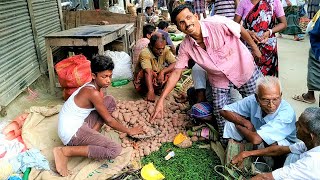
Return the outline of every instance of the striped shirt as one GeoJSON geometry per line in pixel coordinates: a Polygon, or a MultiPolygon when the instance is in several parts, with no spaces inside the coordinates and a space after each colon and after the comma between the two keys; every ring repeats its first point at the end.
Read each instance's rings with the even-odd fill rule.
{"type": "Polygon", "coordinates": [[[219,15],[224,16],[233,20],[235,13],[235,4],[234,0],[216,0],[214,4],[215,15],[219,15]]]}

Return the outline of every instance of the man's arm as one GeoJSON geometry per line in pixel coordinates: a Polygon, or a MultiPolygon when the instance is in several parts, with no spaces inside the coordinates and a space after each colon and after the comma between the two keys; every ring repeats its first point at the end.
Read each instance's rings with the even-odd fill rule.
{"type": "Polygon", "coordinates": [[[281,155],[290,153],[290,151],[289,146],[285,146],[273,145],[266,148],[256,150],[248,151],[244,151],[240,153],[233,158],[231,162],[234,164],[241,164],[244,159],[248,157],[255,156],[279,156],[281,155]]]}
{"type": "Polygon", "coordinates": [[[161,116],[163,119],[163,105],[165,97],[171,92],[180,78],[181,74],[184,69],[174,69],[168,80],[164,89],[159,99],[156,104],[155,110],[152,116],[151,117],[151,121],[153,121],[159,112],[160,114],[161,112],[161,116]]]}
{"type": "Polygon", "coordinates": [[[244,118],[238,114],[234,112],[226,110],[221,110],[220,113],[220,115],[229,121],[235,124],[235,125],[239,125],[245,127],[250,130],[252,131],[254,128],[251,122],[248,120],[244,118]]]}
{"type": "MultiPolygon", "coordinates": [[[[260,58],[261,58],[262,55],[257,45],[254,41],[251,36],[243,26],[239,26],[241,27],[240,35],[241,33],[241,38],[245,40],[250,46],[252,49],[252,54],[257,57],[260,58]]],[[[258,41],[260,41],[259,39],[258,41]]]]}
{"type": "Polygon", "coordinates": [[[159,72],[165,74],[169,73],[174,70],[174,68],[176,63],[174,63],[176,62],[172,63],[167,67],[160,71],[162,72],[159,72]]]}
{"type": "Polygon", "coordinates": [[[257,145],[263,142],[263,140],[258,133],[254,130],[255,131],[249,130],[249,129],[245,127],[240,125],[236,125],[237,130],[245,137],[245,139],[252,143],[252,144],[257,145]]]}
{"type": "Polygon", "coordinates": [[[235,5],[235,9],[237,9],[239,2],[239,0],[234,0],[235,5]]]}

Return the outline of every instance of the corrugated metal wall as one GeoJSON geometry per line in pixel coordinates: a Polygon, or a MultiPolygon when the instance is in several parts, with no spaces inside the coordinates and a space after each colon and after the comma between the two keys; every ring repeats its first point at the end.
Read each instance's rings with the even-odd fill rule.
{"type": "Polygon", "coordinates": [[[46,0],[34,1],[35,17],[36,21],[35,28],[38,32],[38,41],[41,48],[41,60],[38,58],[36,48],[36,42],[33,33],[30,14],[28,6],[27,0],[0,0],[0,83],[0,105],[6,106],[41,75],[40,69],[40,64],[46,70],[46,60],[43,36],[50,32],[61,30],[60,25],[60,19],[56,0],[50,1],[46,0]],[[43,10],[43,14],[39,12],[43,10]],[[39,64],[38,60],[42,63],[39,64]]]}
{"type": "Polygon", "coordinates": [[[58,7],[57,0],[33,0],[32,5],[35,18],[36,29],[40,48],[41,58],[40,65],[43,70],[47,70],[46,52],[44,36],[53,32],[56,32],[61,31],[61,25],[59,15],[59,11],[58,7]]]}

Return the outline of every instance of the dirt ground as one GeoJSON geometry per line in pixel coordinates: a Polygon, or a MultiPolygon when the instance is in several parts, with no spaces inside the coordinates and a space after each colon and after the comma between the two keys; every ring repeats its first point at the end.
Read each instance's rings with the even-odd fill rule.
{"type": "MultiPolygon", "coordinates": [[[[307,91],[306,82],[308,52],[310,47],[309,38],[307,37],[302,42],[292,41],[293,37],[284,35],[284,38],[278,38],[279,65],[280,79],[282,83],[283,91],[283,98],[289,102],[292,105],[298,117],[306,107],[313,106],[318,106],[319,102],[319,94],[317,91],[316,96],[317,102],[311,105],[293,100],[291,97],[296,94],[300,94],[307,91]]],[[[0,122],[4,120],[8,121],[20,114],[26,109],[32,106],[49,106],[63,103],[61,90],[57,87],[57,92],[55,96],[53,96],[48,93],[49,81],[47,77],[44,75],[29,87],[31,90],[37,94],[34,96],[27,90],[21,94],[12,102],[6,107],[7,115],[3,117],[0,117],[0,122]]],[[[107,91],[107,93],[113,95],[116,99],[123,100],[136,100],[141,98],[134,90],[132,82],[127,85],[115,88],[110,86],[107,91]]]]}

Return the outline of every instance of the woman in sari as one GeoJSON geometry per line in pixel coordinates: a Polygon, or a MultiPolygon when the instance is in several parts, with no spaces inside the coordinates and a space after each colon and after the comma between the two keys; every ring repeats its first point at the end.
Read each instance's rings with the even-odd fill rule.
{"type": "Polygon", "coordinates": [[[243,19],[243,25],[248,31],[251,36],[257,44],[262,54],[261,59],[255,59],[256,63],[263,74],[278,77],[278,64],[277,41],[275,33],[280,31],[286,28],[287,24],[283,8],[280,0],[241,0],[236,10],[236,14],[234,20],[239,23],[243,19]]]}

